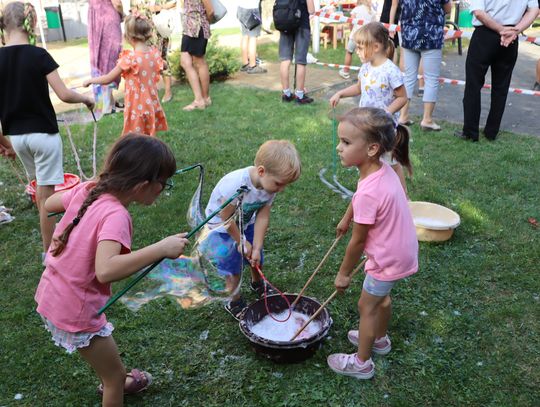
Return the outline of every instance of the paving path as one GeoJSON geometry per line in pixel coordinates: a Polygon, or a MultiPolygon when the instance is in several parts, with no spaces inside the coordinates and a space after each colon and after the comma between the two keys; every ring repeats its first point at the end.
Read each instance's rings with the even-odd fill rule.
{"type": "MultiPolygon", "coordinates": [[[[540,125],[536,115],[540,112],[540,97],[514,94],[509,94],[501,129],[521,134],[540,135],[540,125]]],[[[89,75],[88,63],[89,59],[87,46],[83,45],[66,46],[62,43],[56,43],[49,46],[49,50],[61,67],[60,74],[70,86],[76,86],[89,75]]],[[[335,69],[309,65],[307,74],[306,89],[319,101],[327,99],[338,89],[355,82],[352,80],[344,81],[335,69]]],[[[513,75],[511,86],[517,88],[530,89],[534,82],[536,60],[540,58],[540,46],[521,42],[519,56],[513,75]]],[[[462,122],[462,110],[463,86],[449,85],[441,85],[434,118],[456,123],[462,122]]],[[[226,82],[233,85],[256,87],[276,91],[280,91],[279,63],[265,63],[268,74],[254,75],[239,73],[226,82]]],[[[461,57],[455,49],[448,49],[445,53],[441,76],[454,79],[465,79],[465,66],[466,49],[461,57]]],[[[482,111],[481,124],[485,121],[490,99],[488,90],[482,90],[482,111]]],[[[238,47],[240,35],[220,36],[220,42],[226,45],[238,47]]],[[[421,99],[415,97],[411,105],[411,112],[413,116],[421,115],[422,109],[421,99]]],[[[69,110],[73,107],[62,103],[52,94],[53,103],[57,112],[69,110]]],[[[278,35],[265,35],[261,41],[277,41],[278,35]]],[[[540,31],[529,31],[528,35],[540,35],[540,31]]],[[[351,99],[344,103],[353,106],[356,102],[351,99]]],[[[321,61],[329,63],[342,63],[342,61],[321,61]]],[[[489,73],[485,83],[491,82],[489,73]]]]}

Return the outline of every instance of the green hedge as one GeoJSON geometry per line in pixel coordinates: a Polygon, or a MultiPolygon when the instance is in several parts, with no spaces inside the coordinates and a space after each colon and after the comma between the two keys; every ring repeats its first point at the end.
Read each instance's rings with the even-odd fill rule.
{"type": "MultiPolygon", "coordinates": [[[[209,40],[205,56],[208,64],[211,81],[218,80],[223,80],[236,72],[240,69],[240,63],[238,59],[238,52],[234,49],[229,47],[219,46],[217,39],[218,35],[213,35],[209,40]]],[[[185,73],[180,64],[180,58],[181,54],[180,49],[176,49],[169,55],[169,59],[171,72],[175,79],[182,81],[185,81],[185,73]]]]}

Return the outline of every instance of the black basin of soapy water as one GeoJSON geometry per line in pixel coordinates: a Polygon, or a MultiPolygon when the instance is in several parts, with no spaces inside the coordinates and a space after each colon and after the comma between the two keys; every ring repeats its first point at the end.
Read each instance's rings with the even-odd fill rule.
{"type": "MultiPolygon", "coordinates": [[[[276,341],[260,337],[252,332],[251,328],[268,314],[266,308],[264,299],[260,299],[250,304],[241,319],[239,325],[242,332],[250,342],[252,347],[257,353],[278,363],[294,363],[303,361],[314,355],[316,351],[320,348],[325,337],[326,337],[333,322],[326,308],[318,315],[312,323],[316,321],[320,323],[321,329],[316,333],[309,337],[293,341],[276,341]]],[[[293,310],[310,317],[318,310],[321,304],[313,298],[307,297],[301,297],[293,310]]],[[[268,307],[273,314],[278,314],[283,311],[287,310],[287,303],[278,293],[267,297],[268,307]]],[[[296,298],[298,294],[284,294],[291,304],[296,298]]]]}

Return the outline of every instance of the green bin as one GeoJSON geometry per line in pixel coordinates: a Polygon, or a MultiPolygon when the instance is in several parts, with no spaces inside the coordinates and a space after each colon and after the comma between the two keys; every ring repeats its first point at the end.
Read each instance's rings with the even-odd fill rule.
{"type": "Polygon", "coordinates": [[[48,28],[55,29],[61,28],[60,15],[59,8],[57,7],[45,7],[45,11],[47,23],[48,28]]]}
{"type": "Polygon", "coordinates": [[[459,13],[459,27],[465,28],[469,28],[473,27],[472,21],[473,17],[472,13],[468,10],[461,10],[459,13]]]}

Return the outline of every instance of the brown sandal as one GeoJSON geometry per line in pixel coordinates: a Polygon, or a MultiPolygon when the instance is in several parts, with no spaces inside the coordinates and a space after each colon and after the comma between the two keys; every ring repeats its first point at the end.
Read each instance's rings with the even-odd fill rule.
{"type": "MultiPolygon", "coordinates": [[[[124,390],[124,394],[135,394],[143,391],[147,389],[152,382],[152,377],[150,373],[136,369],[132,369],[130,373],[129,371],[126,376],[126,384],[128,377],[132,378],[129,384],[125,385],[124,390]]],[[[103,384],[100,384],[97,389],[98,394],[103,394],[103,384]]]]}

